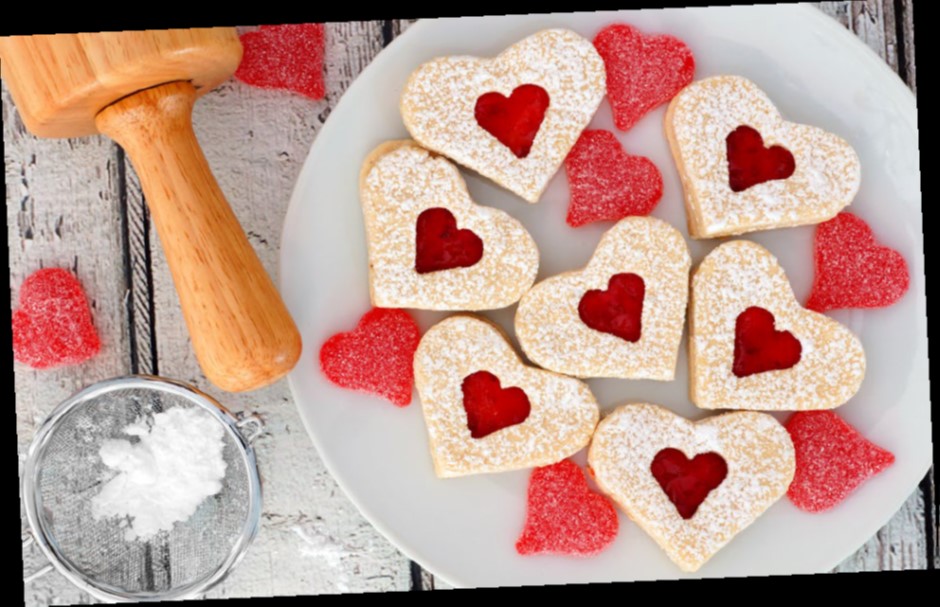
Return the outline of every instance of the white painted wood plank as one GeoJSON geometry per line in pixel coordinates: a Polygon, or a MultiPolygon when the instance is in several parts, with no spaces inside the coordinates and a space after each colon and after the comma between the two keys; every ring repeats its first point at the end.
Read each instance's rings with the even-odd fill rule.
{"type": "MultiPolygon", "coordinates": [[[[25,454],[36,428],[57,404],[85,385],[128,372],[128,349],[125,307],[125,281],[123,268],[120,204],[116,186],[116,148],[108,141],[99,137],[69,140],[40,140],[26,132],[4,84],[2,98],[7,224],[10,259],[11,308],[16,308],[20,285],[29,274],[43,267],[64,267],[76,272],[89,297],[95,324],[102,341],[101,354],[82,365],[49,370],[36,370],[15,362],[16,419],[20,476],[23,469],[25,454]]],[[[25,605],[86,602],[88,598],[57,573],[53,572],[25,586],[25,605]]],[[[24,574],[34,572],[46,563],[39,550],[33,545],[24,552],[24,574]]],[[[28,528],[25,518],[21,518],[22,529],[28,528]]]]}
{"type": "MultiPolygon", "coordinates": [[[[193,383],[215,396],[231,410],[252,410],[263,416],[268,430],[255,442],[264,483],[264,520],[261,532],[235,574],[208,595],[214,597],[286,595],[399,590],[410,588],[409,562],[365,521],[328,474],[304,429],[285,382],[247,395],[228,395],[216,389],[205,380],[194,357],[168,269],[156,235],[152,233],[157,345],[160,374],[193,383]]],[[[267,270],[274,275],[277,268],[280,231],[293,185],[317,131],[350,82],[382,46],[381,22],[328,24],[326,68],[328,98],[320,103],[282,91],[259,90],[231,80],[198,102],[194,116],[195,129],[211,166],[267,270]]],[[[301,360],[300,365],[315,365],[313,360],[301,360]]]]}
{"type": "Polygon", "coordinates": [[[901,28],[903,32],[906,74],[906,81],[916,95],[917,89],[916,82],[915,42],[914,19],[914,9],[913,0],[902,0],[903,13],[895,18],[901,20],[901,28]]]}

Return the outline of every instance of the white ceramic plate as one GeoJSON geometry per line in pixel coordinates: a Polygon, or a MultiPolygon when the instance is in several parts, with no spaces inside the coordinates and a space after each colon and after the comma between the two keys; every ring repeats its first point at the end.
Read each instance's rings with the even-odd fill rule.
{"type": "MultiPolygon", "coordinates": [[[[863,169],[862,189],[850,209],[868,221],[883,242],[899,250],[911,265],[911,291],[892,308],[870,311],[851,310],[832,314],[862,337],[869,366],[861,391],[838,412],[870,438],[897,454],[895,466],[868,482],[840,506],[825,514],[803,514],[784,498],[709,561],[696,575],[708,577],[825,572],[853,553],[893,516],[929,468],[931,455],[925,298],[915,98],[880,58],[831,19],[812,8],[784,5],[428,20],[417,23],[379,55],[347,91],[313,144],[290,203],[281,244],[281,288],[306,344],[301,362],[290,376],[291,389],[307,429],[331,473],[368,519],[407,555],[454,586],[479,586],[586,582],[684,577],[653,541],[623,514],[616,543],[597,557],[518,556],[513,547],[524,522],[528,470],[444,480],[434,477],[418,396],[407,409],[332,386],[318,370],[318,348],[332,333],[351,329],[368,307],[367,254],[358,195],[358,174],[363,157],[380,141],[407,136],[398,109],[398,97],[411,70],[435,56],[458,54],[491,56],[518,40],[545,27],[567,27],[590,39],[605,25],[619,21],[681,37],[696,54],[697,78],[726,73],[747,76],[768,93],[787,119],[821,126],[846,138],[859,152],[863,169]]],[[[607,224],[571,229],[564,222],[569,193],[564,171],[558,172],[538,204],[531,205],[465,170],[474,200],[505,210],[525,223],[542,250],[539,279],[584,266],[607,224]]],[[[650,156],[664,174],[664,197],[653,213],[686,233],[680,183],[662,131],[663,106],[619,137],[629,152],[650,156]]],[[[595,380],[589,382],[605,412],[628,400],[661,403],[690,418],[704,415],[689,402],[685,343],[674,382],[595,380]]],[[[798,298],[803,302],[812,281],[812,226],[747,235],[772,250],[786,269],[798,298]]],[[[591,126],[614,130],[607,101],[603,102],[591,126]]],[[[486,315],[511,332],[515,306],[486,315]]],[[[718,241],[689,242],[695,264],[718,241]]],[[[423,331],[445,315],[417,313],[423,331]]]]}

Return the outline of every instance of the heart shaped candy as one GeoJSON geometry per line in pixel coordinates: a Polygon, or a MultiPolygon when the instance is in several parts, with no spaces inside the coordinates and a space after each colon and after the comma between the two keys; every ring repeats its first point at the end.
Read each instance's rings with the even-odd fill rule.
{"type": "Polygon", "coordinates": [[[523,350],[534,363],[557,372],[582,377],[608,377],[667,380],[673,379],[684,322],[688,290],[688,274],[691,261],[685,241],[679,232],[667,223],[653,217],[629,217],[620,221],[604,234],[588,265],[582,270],[560,274],[542,281],[522,297],[515,318],[516,335],[523,350]]]}
{"type": "Polygon", "coordinates": [[[332,383],[347,389],[374,394],[386,399],[398,406],[407,406],[411,401],[413,386],[413,357],[420,338],[418,326],[409,314],[403,310],[375,308],[366,313],[351,332],[335,334],[322,345],[320,352],[321,370],[332,383]]]}
{"type": "Polygon", "coordinates": [[[813,286],[806,304],[807,308],[820,312],[844,308],[873,308],[890,306],[902,297],[910,286],[910,277],[906,262],[898,251],[877,243],[871,229],[863,220],[852,214],[844,212],[817,227],[814,246],[815,274],[813,286]]]}
{"type": "Polygon", "coordinates": [[[456,315],[434,325],[422,338],[414,359],[414,371],[430,441],[430,448],[437,475],[442,478],[487,472],[497,472],[551,464],[575,453],[587,444],[599,417],[598,405],[587,385],[576,379],[524,365],[501,331],[487,321],[468,315],[456,315]],[[490,417],[483,434],[479,420],[467,419],[470,411],[490,417]],[[529,405],[528,415],[517,415],[523,394],[529,405]],[[499,413],[500,406],[510,406],[512,411],[499,413]],[[504,399],[499,394],[508,389],[513,393],[504,399]],[[468,377],[471,384],[482,382],[489,385],[467,386],[468,377]]]}
{"type": "Polygon", "coordinates": [[[713,409],[804,410],[835,408],[848,400],[858,391],[865,372],[865,355],[860,341],[847,328],[830,318],[803,308],[797,303],[785,273],[771,252],[752,242],[739,240],[720,245],[707,255],[693,275],[691,293],[689,354],[691,382],[690,397],[698,407],[713,409]]]}
{"type": "Polygon", "coordinates": [[[437,58],[419,67],[408,80],[400,101],[402,118],[411,136],[424,147],[442,154],[494,181],[530,202],[537,202],[543,190],[593,116],[605,92],[604,62],[589,41],[568,30],[552,29],[536,33],[511,46],[494,59],[482,59],[464,56],[437,58]]]}
{"type": "Polygon", "coordinates": [[[695,238],[710,238],[768,229],[815,223],[830,219],[853,200],[860,183],[860,164],[857,154],[844,139],[818,128],[785,121],[765,93],[749,80],[736,76],[717,76],[692,83],[673,98],[666,113],[665,131],[682,180],[690,235],[695,238]]]}
{"type": "Polygon", "coordinates": [[[381,144],[365,159],[360,176],[360,197],[364,215],[370,266],[370,291],[373,305],[380,307],[440,310],[477,310],[501,308],[516,302],[533,283],[538,270],[539,256],[535,242],[520,222],[503,212],[474,203],[457,168],[442,157],[433,154],[409,141],[397,141],[381,144]]]}
{"type": "Polygon", "coordinates": [[[664,549],[669,557],[684,571],[695,571],[782,496],[793,478],[795,461],[793,445],[785,429],[771,415],[754,412],[733,412],[691,422],[658,405],[631,404],[619,407],[598,425],[589,450],[588,460],[598,486],[664,549]]]}
{"type": "Polygon", "coordinates": [[[794,413],[785,425],[793,441],[796,455],[796,471],[794,479],[788,490],[788,497],[798,508],[810,512],[818,512],[830,509],[842,502],[864,482],[892,465],[895,459],[892,453],[874,444],[832,411],[808,411],[794,413]]]}
{"type": "Polygon", "coordinates": [[[571,196],[566,220],[569,225],[576,227],[597,221],[615,221],[631,215],[644,216],[651,213],[663,195],[663,181],[659,169],[646,157],[627,154],[612,132],[604,130],[585,130],[566,159],[565,164],[571,196]]]}
{"type": "Polygon", "coordinates": [[[619,530],[618,515],[613,505],[607,498],[590,490],[584,474],[576,464],[566,459],[550,466],[536,468],[530,477],[527,498],[527,511],[524,529],[516,544],[518,554],[545,554],[589,556],[599,553],[613,542],[619,530]]]}
{"type": "Polygon", "coordinates": [[[325,47],[324,24],[306,23],[302,24],[262,25],[258,30],[244,33],[240,37],[243,48],[243,56],[234,76],[245,83],[262,88],[290,90],[315,100],[323,99],[325,92],[323,70],[325,47]]]}
{"type": "Polygon", "coordinates": [[[40,369],[81,363],[96,355],[100,349],[100,340],[92,321],[91,313],[85,293],[78,279],[70,271],[60,268],[45,268],[35,272],[26,279],[20,289],[18,309],[14,311],[12,319],[13,345],[15,360],[40,369]]]}
{"type": "Polygon", "coordinates": [[[594,38],[594,44],[605,63],[607,79],[607,93],[617,128],[623,131],[628,130],[648,112],[671,99],[694,78],[695,62],[691,51],[680,39],[667,35],[646,35],[628,24],[612,24],[601,30],[594,38]]]}

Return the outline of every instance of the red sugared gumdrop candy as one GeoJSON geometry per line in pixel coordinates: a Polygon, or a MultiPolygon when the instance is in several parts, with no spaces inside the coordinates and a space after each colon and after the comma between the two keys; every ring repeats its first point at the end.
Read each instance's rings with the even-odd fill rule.
{"type": "Polygon", "coordinates": [[[12,321],[13,343],[15,359],[35,368],[47,368],[81,363],[96,355],[100,349],[100,340],[93,324],[90,308],[84,291],[78,279],[68,270],[57,268],[47,268],[35,272],[25,280],[20,289],[19,308],[13,314],[12,321]]]}
{"type": "Polygon", "coordinates": [[[552,465],[536,468],[531,475],[528,489],[527,512],[524,529],[516,544],[516,550],[520,555],[539,554],[590,556],[599,553],[613,542],[619,531],[619,522],[615,508],[607,498],[591,491],[581,469],[568,459],[552,465]]]}
{"type": "Polygon", "coordinates": [[[521,423],[527,418],[530,412],[530,402],[525,392],[519,387],[502,388],[499,378],[487,371],[478,371],[466,377],[462,382],[463,404],[472,438],[479,439],[503,428],[521,423]]]}
{"type": "Polygon", "coordinates": [[[696,454],[690,461],[682,451],[672,448],[667,448],[658,452],[651,463],[651,472],[678,512],[683,519],[691,519],[710,491],[721,485],[727,474],[727,464],[719,454],[712,452],[696,454]]]}
{"type": "Polygon", "coordinates": [[[576,227],[597,221],[617,221],[627,216],[646,216],[653,210],[661,198],[663,191],[663,178],[657,167],[647,157],[630,155],[626,153],[612,132],[604,130],[585,130],[564,161],[570,189],[570,201],[566,220],[569,225],[576,227]]]}
{"type": "Polygon", "coordinates": [[[775,327],[775,319],[772,313],[760,307],[752,306],[744,311],[736,318],[733,369],[733,374],[739,378],[767,371],[788,369],[797,364],[801,358],[802,348],[801,343],[788,331],[778,331],[775,327]]]}
{"type": "Polygon", "coordinates": [[[422,274],[449,269],[473,266],[483,257],[483,242],[475,233],[468,229],[458,229],[455,218],[451,212],[445,208],[433,207],[420,212],[416,222],[416,246],[415,269],[417,273],[422,274]]]}
{"type": "Polygon", "coordinates": [[[874,444],[859,434],[857,430],[830,410],[796,412],[785,425],[794,444],[796,464],[795,476],[786,494],[796,507],[809,512],[825,511],[839,504],[867,479],[879,473],[891,465],[896,460],[892,453],[874,444]]]}
{"type": "Polygon", "coordinates": [[[616,128],[626,131],[649,111],[670,100],[684,87],[692,82],[695,69],[695,62],[692,52],[681,40],[669,35],[645,35],[634,27],[624,24],[615,24],[606,27],[595,36],[594,45],[605,62],[607,90],[616,128]]]}
{"type": "Polygon", "coordinates": [[[814,247],[815,263],[815,276],[813,286],[805,307],[820,312],[844,308],[874,308],[890,306],[902,297],[909,288],[910,278],[906,262],[900,253],[888,247],[877,244],[871,228],[861,219],[851,213],[844,212],[817,227],[814,247]]]}
{"type": "Polygon", "coordinates": [[[612,334],[629,342],[635,342],[639,340],[641,333],[642,312],[645,295],[645,283],[641,277],[632,273],[620,273],[609,278],[607,290],[589,290],[582,296],[578,307],[579,317],[588,327],[601,332],[612,334]]]}
{"type": "Polygon", "coordinates": [[[512,151],[515,156],[523,159],[528,155],[549,104],[549,96],[542,87],[532,84],[525,84],[514,89],[508,98],[497,92],[490,92],[478,97],[475,107],[475,119],[479,125],[512,151]]]}
{"type": "Polygon", "coordinates": [[[741,125],[726,136],[726,151],[729,173],[729,186],[733,192],[739,192],[764,182],[789,178],[795,170],[795,161],[790,151],[779,145],[765,147],[761,133],[749,126],[741,125]]]}
{"type": "Polygon", "coordinates": [[[261,88],[290,90],[316,100],[322,99],[326,93],[323,75],[325,36],[323,24],[308,23],[304,24],[262,25],[259,30],[243,33],[240,38],[244,50],[242,60],[234,75],[238,80],[261,88]]]}
{"type": "Polygon", "coordinates": [[[410,315],[402,310],[395,309],[373,308],[363,316],[353,331],[332,336],[322,346],[320,352],[320,363],[322,371],[331,382],[343,388],[373,394],[386,399],[398,406],[406,406],[411,402],[413,387],[413,358],[420,339],[419,328],[410,315]]]}

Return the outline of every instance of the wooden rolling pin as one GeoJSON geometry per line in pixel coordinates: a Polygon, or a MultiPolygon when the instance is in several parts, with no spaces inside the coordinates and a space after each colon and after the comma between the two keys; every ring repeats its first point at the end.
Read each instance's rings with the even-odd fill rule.
{"type": "Polygon", "coordinates": [[[77,137],[101,132],[110,136],[124,148],[136,169],[170,268],[197,359],[207,377],[223,391],[248,391],[271,383],[292,370],[302,350],[299,332],[214,178],[193,132],[190,115],[196,98],[231,76],[241,60],[242,48],[234,28],[197,29],[64,35],[17,36],[0,38],[0,67],[23,121],[29,130],[40,137],[77,137]]]}

